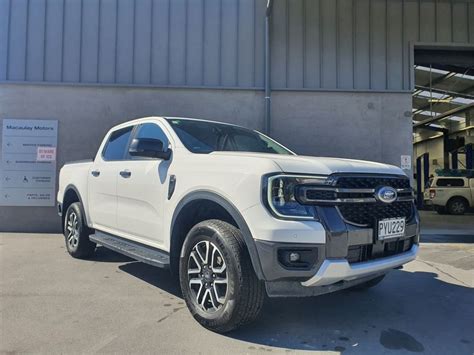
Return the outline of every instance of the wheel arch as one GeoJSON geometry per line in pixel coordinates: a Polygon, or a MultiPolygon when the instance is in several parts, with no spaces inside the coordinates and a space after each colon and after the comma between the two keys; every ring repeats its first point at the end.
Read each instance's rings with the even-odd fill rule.
{"type": "Polygon", "coordinates": [[[68,184],[64,190],[65,191],[63,195],[62,206],[62,213],[61,218],[63,233],[64,231],[64,221],[65,215],[67,210],[71,204],[76,202],[80,202],[82,206],[82,214],[85,221],[84,221],[87,226],[88,224],[87,217],[84,210],[84,206],[82,198],[78,190],[75,185],[71,184],[68,184]]]}
{"type": "Polygon", "coordinates": [[[245,243],[250,256],[253,268],[259,280],[263,280],[264,278],[256,246],[249,228],[239,211],[232,203],[222,196],[212,191],[204,190],[191,192],[180,200],[173,214],[170,229],[170,244],[171,270],[177,273],[181,251],[184,240],[189,230],[196,224],[204,220],[216,218],[213,214],[217,214],[217,219],[221,219],[233,225],[240,230],[244,238],[245,243]],[[203,208],[207,211],[201,215],[197,211],[203,208]]]}

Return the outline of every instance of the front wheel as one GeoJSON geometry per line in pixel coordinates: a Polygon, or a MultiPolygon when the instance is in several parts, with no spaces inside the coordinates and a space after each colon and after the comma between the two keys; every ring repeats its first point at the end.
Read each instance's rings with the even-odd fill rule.
{"type": "Polygon", "coordinates": [[[248,251],[240,231],[228,223],[218,220],[207,220],[196,225],[189,232],[184,243],[180,259],[180,283],[183,296],[192,315],[201,325],[213,331],[221,333],[228,332],[256,319],[259,314],[263,304],[265,295],[264,283],[258,279],[253,269],[248,251]]]}

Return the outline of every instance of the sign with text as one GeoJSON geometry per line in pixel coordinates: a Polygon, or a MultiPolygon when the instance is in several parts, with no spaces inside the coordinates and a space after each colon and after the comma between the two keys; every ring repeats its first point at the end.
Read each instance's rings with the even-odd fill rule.
{"type": "Polygon", "coordinates": [[[0,205],[7,206],[55,206],[56,166],[56,154],[58,121],[53,120],[8,119],[3,119],[2,132],[2,154],[0,178],[0,205]]]}
{"type": "Polygon", "coordinates": [[[37,161],[55,161],[56,159],[56,147],[38,147],[37,150],[37,161]]]}
{"type": "Polygon", "coordinates": [[[412,168],[411,157],[410,155],[401,155],[401,169],[405,170],[409,170],[412,168]]]}

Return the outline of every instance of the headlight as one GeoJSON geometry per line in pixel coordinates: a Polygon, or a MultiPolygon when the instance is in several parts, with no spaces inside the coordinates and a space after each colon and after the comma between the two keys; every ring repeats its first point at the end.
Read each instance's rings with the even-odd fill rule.
{"type": "Polygon", "coordinates": [[[274,175],[267,177],[267,181],[266,196],[264,196],[269,207],[275,216],[282,218],[295,219],[303,219],[312,220],[316,218],[316,212],[314,207],[300,204],[296,198],[297,186],[304,184],[305,185],[326,185],[327,181],[325,177],[300,176],[296,175],[274,175]]]}

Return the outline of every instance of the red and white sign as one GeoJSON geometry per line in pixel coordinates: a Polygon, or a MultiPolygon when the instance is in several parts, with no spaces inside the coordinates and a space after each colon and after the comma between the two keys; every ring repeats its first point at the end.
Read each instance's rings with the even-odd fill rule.
{"type": "Polygon", "coordinates": [[[38,147],[37,150],[37,161],[55,161],[56,159],[56,147],[38,147]]]}

